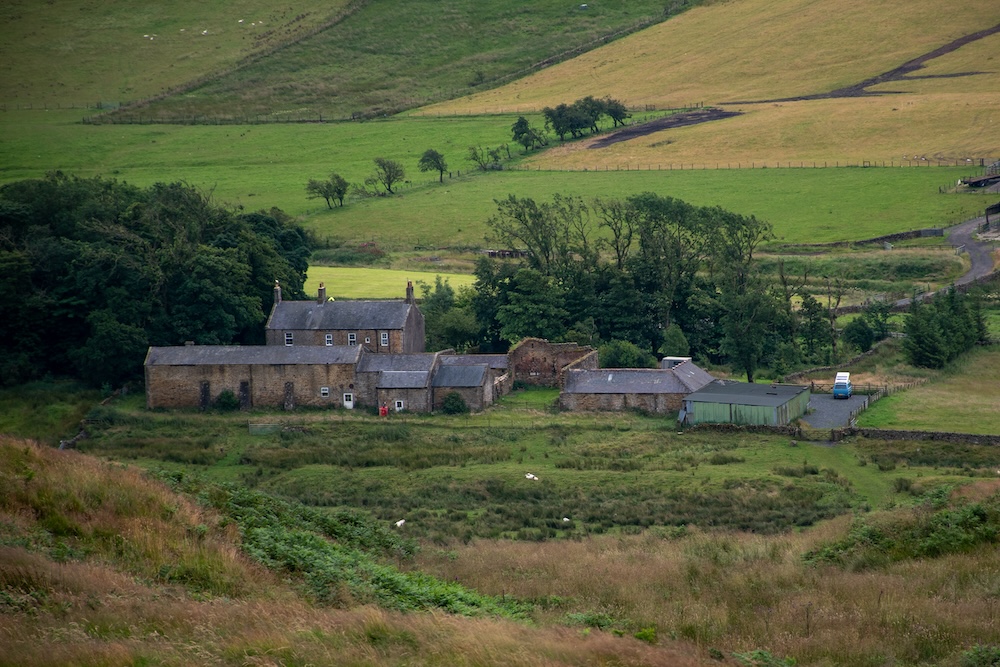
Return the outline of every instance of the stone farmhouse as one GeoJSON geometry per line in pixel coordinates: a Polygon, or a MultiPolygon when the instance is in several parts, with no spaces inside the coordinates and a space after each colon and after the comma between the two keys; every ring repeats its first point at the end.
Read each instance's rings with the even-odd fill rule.
{"type": "Polygon", "coordinates": [[[322,284],[316,301],[282,301],[280,286],[276,282],[274,303],[266,327],[266,346],[204,346],[150,347],[145,364],[148,408],[208,407],[226,390],[234,393],[243,409],[280,406],[290,410],[300,406],[342,408],[385,406],[396,411],[428,412],[440,408],[449,392],[458,392],[472,410],[482,410],[514,386],[506,355],[457,355],[451,350],[434,353],[424,353],[424,320],[414,300],[412,283],[408,283],[405,301],[330,301],[322,284]]]}
{"type": "Polygon", "coordinates": [[[565,374],[559,398],[560,409],[574,411],[619,411],[635,409],[654,414],[666,414],[679,411],[686,396],[713,382],[715,378],[692,362],[690,357],[667,357],[661,363],[661,369],[568,369],[565,374]]]}
{"type": "Polygon", "coordinates": [[[425,352],[425,331],[424,318],[416,304],[412,282],[408,282],[405,301],[338,301],[328,300],[325,287],[321,282],[316,301],[282,301],[280,285],[275,285],[273,306],[265,327],[266,345],[283,345],[364,346],[368,352],[387,354],[409,354],[425,352]]]}

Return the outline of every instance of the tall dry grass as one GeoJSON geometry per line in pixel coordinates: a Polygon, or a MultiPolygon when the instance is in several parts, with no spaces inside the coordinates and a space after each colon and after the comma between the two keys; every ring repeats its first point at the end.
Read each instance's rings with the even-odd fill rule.
{"type": "Polygon", "coordinates": [[[984,548],[970,554],[901,563],[886,568],[857,572],[826,566],[805,566],[801,556],[812,547],[843,535],[851,519],[842,517],[804,533],[776,537],[699,533],[671,541],[651,535],[632,537],[597,537],[577,542],[479,542],[419,556],[415,567],[443,576],[452,576],[482,592],[544,599],[556,596],[563,600],[543,614],[546,624],[575,613],[605,614],[629,629],[654,625],[661,636],[677,637],[726,652],[765,649],[777,655],[794,656],[800,664],[958,664],[960,653],[977,644],[1000,644],[1000,555],[995,548],[984,548]]]}

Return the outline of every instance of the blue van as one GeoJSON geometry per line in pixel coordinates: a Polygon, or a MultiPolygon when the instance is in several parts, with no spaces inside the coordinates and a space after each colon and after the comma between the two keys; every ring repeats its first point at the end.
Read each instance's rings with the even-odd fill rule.
{"type": "Polygon", "coordinates": [[[833,399],[842,398],[846,399],[852,397],[853,389],[850,379],[850,373],[844,372],[840,372],[836,374],[835,382],[833,388],[833,399]]]}

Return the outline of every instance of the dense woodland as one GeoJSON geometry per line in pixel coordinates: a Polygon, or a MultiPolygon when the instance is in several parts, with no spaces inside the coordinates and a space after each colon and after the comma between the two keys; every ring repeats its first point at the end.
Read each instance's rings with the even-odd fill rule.
{"type": "MultiPolygon", "coordinates": [[[[705,363],[728,364],[752,381],[758,369],[766,366],[777,377],[808,364],[829,364],[869,347],[889,335],[889,303],[873,301],[860,316],[841,331],[834,310],[846,293],[842,280],[827,279],[824,293],[816,294],[806,275],[791,276],[780,265],[776,276],[761,273],[754,253],[773,236],[769,223],[714,207],[698,207],[674,198],[646,193],[623,199],[595,199],[588,204],[579,198],[560,196],[544,203],[511,195],[497,203],[497,213],[488,222],[495,246],[520,250],[525,258],[517,263],[481,259],[476,267],[476,289],[462,296],[441,283],[424,292],[429,342],[432,346],[500,352],[526,335],[599,346],[604,367],[654,366],[658,355],[691,355],[705,363]]],[[[987,337],[976,297],[952,294],[916,311],[919,330],[909,326],[911,363],[934,367],[987,337]]]]}
{"type": "Polygon", "coordinates": [[[0,186],[0,307],[4,314],[0,326],[3,353],[0,357],[0,380],[6,386],[45,376],[75,376],[97,386],[115,385],[140,375],[144,356],[149,345],[263,343],[263,326],[276,278],[290,298],[305,297],[302,289],[308,264],[309,244],[305,232],[276,209],[266,212],[230,211],[213,203],[209,196],[184,183],[157,184],[145,189],[103,178],[82,179],[55,172],[42,179],[21,181],[0,186]]]}

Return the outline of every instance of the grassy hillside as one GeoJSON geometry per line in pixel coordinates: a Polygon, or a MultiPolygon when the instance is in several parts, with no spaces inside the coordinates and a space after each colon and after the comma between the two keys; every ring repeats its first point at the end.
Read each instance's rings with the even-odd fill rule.
{"type": "Polygon", "coordinates": [[[258,0],[218,3],[189,0],[168,0],[152,3],[130,0],[111,4],[90,0],[57,0],[41,3],[30,0],[8,0],[0,8],[0,102],[10,107],[31,104],[34,108],[118,102],[147,97],[212,72],[230,67],[244,57],[274,49],[309,33],[336,16],[349,4],[348,0],[290,0],[279,4],[258,0]]]}
{"type": "MultiPolygon", "coordinates": [[[[668,15],[660,0],[604,0],[586,5],[547,0],[528,3],[506,0],[479,3],[472,0],[413,0],[403,3],[384,0],[351,3],[354,10],[349,18],[268,58],[151,105],[146,112],[159,117],[189,117],[193,115],[233,117],[297,114],[343,118],[359,113],[369,117],[390,114],[432,101],[458,96],[514,74],[578,48],[588,49],[621,31],[664,20],[668,15]]],[[[691,3],[681,2],[673,6],[680,9],[691,3]]]]}
{"type": "Polygon", "coordinates": [[[583,150],[590,141],[540,156],[535,162],[543,167],[576,168],[624,164],[747,162],[751,161],[900,160],[903,155],[954,158],[999,156],[997,133],[981,129],[1000,122],[1000,77],[994,64],[1000,38],[997,33],[932,61],[907,81],[877,85],[873,91],[907,91],[906,97],[856,98],[752,105],[735,102],[813,95],[852,85],[889,70],[960,37],[1000,24],[1000,6],[986,0],[968,3],[945,13],[932,1],[875,3],[851,0],[820,4],[800,0],[741,0],[698,7],[680,17],[498,89],[426,108],[426,113],[466,113],[530,111],[587,94],[610,95],[636,105],[679,106],[699,101],[741,111],[747,115],[719,122],[660,133],[599,150],[583,150]]]}
{"type": "MultiPolygon", "coordinates": [[[[199,493],[200,505],[136,474],[74,452],[52,451],[7,438],[0,445],[0,473],[10,482],[0,487],[0,602],[14,631],[0,637],[0,651],[18,664],[55,664],[88,659],[110,664],[183,659],[191,649],[227,664],[266,653],[286,661],[354,660],[358,664],[445,664],[479,655],[479,664],[616,664],[631,665],[747,663],[743,658],[794,659],[802,665],[958,664],[964,655],[1000,643],[989,609],[998,567],[994,525],[999,521],[996,448],[969,446],[962,452],[929,443],[852,442],[834,448],[760,436],[687,433],[679,437],[652,418],[555,415],[538,410],[554,394],[544,391],[517,394],[490,414],[463,418],[417,418],[374,422],[359,413],[300,413],[286,432],[248,436],[245,415],[145,412],[133,398],[92,412],[91,452],[164,470],[179,490],[199,493]],[[482,592],[504,605],[526,604],[532,626],[491,619],[471,621],[440,613],[406,615],[354,606],[368,575],[393,562],[408,573],[392,593],[417,592],[401,582],[427,582],[426,573],[482,592]],[[366,543],[396,550],[414,535],[429,538],[415,559],[368,560],[335,575],[346,561],[323,546],[366,543]],[[726,530],[749,519],[764,532],[836,509],[839,496],[857,504],[857,515],[772,537],[726,530]],[[353,494],[362,494],[371,524],[334,509],[353,494]],[[321,512],[268,498],[265,488],[332,508],[321,512]],[[225,479],[242,479],[258,491],[213,485],[225,479]],[[521,663],[507,651],[510,646],[533,646],[521,663]],[[521,537],[520,542],[480,538],[491,531],[521,537]],[[305,531],[327,531],[330,543],[307,536],[305,531]],[[54,653],[36,647],[58,635],[54,653]]],[[[437,593],[439,603],[460,598],[453,587],[437,593]]],[[[284,414],[252,414],[252,421],[278,421],[284,414]]]]}
{"type": "Polygon", "coordinates": [[[409,615],[359,605],[350,592],[360,575],[377,572],[376,586],[391,586],[397,599],[415,583],[433,593],[436,607],[449,600],[466,604],[492,600],[424,575],[377,563],[369,553],[410,543],[387,528],[341,514],[322,516],[258,494],[204,487],[200,500],[172,491],[135,470],[71,452],[61,452],[2,435],[0,444],[0,596],[4,631],[0,637],[0,665],[245,664],[249,661],[346,665],[455,664],[479,654],[478,665],[506,665],[602,665],[612,655],[620,665],[701,665],[700,651],[687,642],[671,642],[663,648],[601,632],[583,642],[576,633],[500,620],[499,606],[519,605],[511,598],[495,598],[496,612],[474,621],[455,614],[409,615]],[[519,657],[513,647],[531,644],[533,654],[519,657]],[[314,591],[324,589],[330,598],[322,602],[314,591]],[[295,547],[273,550],[291,538],[295,547]]]}

